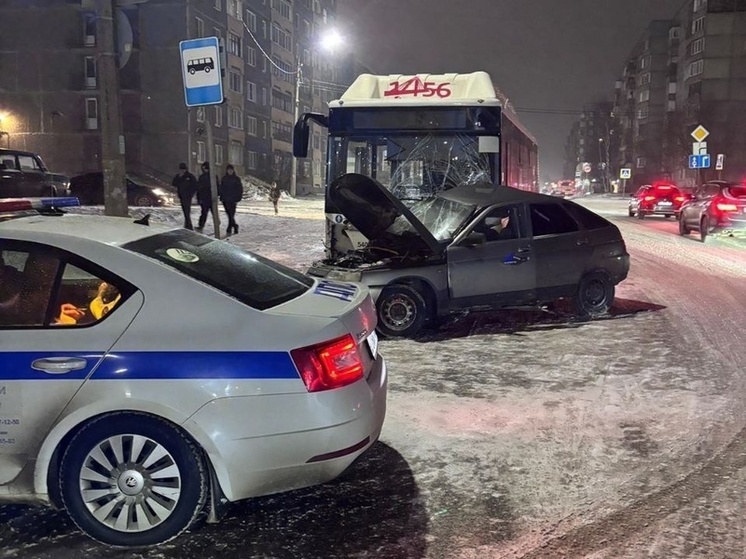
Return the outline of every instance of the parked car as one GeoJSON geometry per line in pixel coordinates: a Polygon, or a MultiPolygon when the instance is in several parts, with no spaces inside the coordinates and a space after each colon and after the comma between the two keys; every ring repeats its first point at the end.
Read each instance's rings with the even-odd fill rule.
{"type": "MultiPolygon", "coordinates": [[[[172,204],[174,197],[166,188],[144,184],[139,179],[127,175],[126,182],[128,205],[133,206],[163,206],[172,204]]],[[[104,184],[102,172],[92,172],[72,177],[70,184],[70,193],[80,200],[81,205],[104,205],[104,184]]]]}
{"type": "Polygon", "coordinates": [[[387,370],[378,349],[375,306],[366,288],[358,284],[319,281],[230,244],[189,231],[130,219],[51,212],[48,206],[75,202],[75,198],[40,201],[0,200],[0,367],[2,418],[0,437],[0,501],[37,501],[65,509],[80,529],[98,541],[117,546],[145,546],[168,540],[187,528],[206,508],[216,521],[226,503],[326,482],[338,476],[378,439],[386,410],[387,370]]]}
{"type": "Polygon", "coordinates": [[[618,227],[589,210],[568,200],[506,187],[495,187],[488,183],[457,187],[406,207],[374,179],[358,174],[347,174],[338,179],[329,187],[332,202],[358,231],[368,239],[368,245],[338,258],[315,263],[308,272],[311,276],[366,283],[376,298],[380,332],[389,336],[413,336],[426,324],[453,311],[465,309],[495,309],[514,306],[538,305],[566,297],[574,298],[580,315],[596,316],[607,312],[613,302],[616,285],[627,277],[630,259],[618,227]]]}
{"type": "Polygon", "coordinates": [[[657,183],[653,185],[645,185],[640,187],[637,192],[631,195],[631,199],[629,203],[628,214],[631,217],[637,216],[640,220],[651,215],[659,215],[668,218],[677,216],[683,203],[689,199],[689,195],[671,183],[657,183]]]}
{"type": "Polygon", "coordinates": [[[0,149],[0,198],[27,197],[45,197],[64,196],[68,194],[69,178],[64,175],[50,173],[39,155],[31,152],[8,149],[0,149]]]}
{"type": "Polygon", "coordinates": [[[702,186],[695,191],[693,198],[682,207],[679,217],[679,234],[686,235],[694,230],[699,231],[702,243],[711,235],[724,235],[737,236],[746,235],[746,184],[739,184],[722,181],[712,181],[702,186]]]}

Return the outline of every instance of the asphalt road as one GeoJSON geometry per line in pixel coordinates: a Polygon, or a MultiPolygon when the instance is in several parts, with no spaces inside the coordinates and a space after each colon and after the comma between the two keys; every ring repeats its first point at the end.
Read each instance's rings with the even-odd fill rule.
{"type": "MultiPolygon", "coordinates": [[[[675,221],[651,218],[641,221],[626,217],[625,201],[593,198],[582,202],[620,224],[632,258],[631,276],[617,290],[617,303],[608,319],[578,323],[563,305],[549,311],[488,313],[460,316],[414,340],[381,342],[391,372],[389,410],[381,440],[339,480],[321,487],[235,504],[222,524],[197,526],[192,532],[152,550],[128,551],[108,550],[80,535],[62,513],[19,506],[0,506],[0,557],[68,558],[105,556],[113,558],[402,558],[690,558],[743,558],[746,554],[745,509],[746,465],[745,403],[746,244],[727,239],[701,244],[696,236],[678,237],[675,221]]],[[[292,217],[275,218],[249,208],[239,216],[242,234],[232,241],[300,268],[321,254],[322,226],[315,203],[294,202],[292,217]]]]}

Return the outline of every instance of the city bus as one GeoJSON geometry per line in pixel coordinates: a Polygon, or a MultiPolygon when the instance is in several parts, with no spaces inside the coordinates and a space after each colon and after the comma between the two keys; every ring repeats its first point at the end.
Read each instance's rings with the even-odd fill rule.
{"type": "Polygon", "coordinates": [[[483,71],[470,74],[359,76],[339,99],[330,103],[329,114],[303,113],[294,127],[293,154],[301,159],[308,156],[311,121],[328,129],[325,209],[327,220],[327,257],[334,258],[365,246],[366,239],[357,234],[328,196],[329,184],[346,173],[359,173],[375,179],[397,198],[405,203],[430,197],[455,186],[479,182],[534,191],[538,191],[538,154],[536,141],[499,98],[489,75],[483,71]]]}

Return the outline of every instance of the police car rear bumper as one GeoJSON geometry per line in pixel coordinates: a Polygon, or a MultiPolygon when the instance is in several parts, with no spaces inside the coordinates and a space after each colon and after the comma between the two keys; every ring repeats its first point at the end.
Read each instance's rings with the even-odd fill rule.
{"type": "Polygon", "coordinates": [[[196,413],[185,427],[195,427],[211,435],[214,451],[207,454],[227,500],[233,501],[306,487],[330,481],[342,473],[379,438],[386,412],[387,370],[383,357],[379,355],[368,378],[346,387],[326,392],[226,398],[215,400],[196,413]],[[268,417],[277,419],[274,426],[268,417]]]}

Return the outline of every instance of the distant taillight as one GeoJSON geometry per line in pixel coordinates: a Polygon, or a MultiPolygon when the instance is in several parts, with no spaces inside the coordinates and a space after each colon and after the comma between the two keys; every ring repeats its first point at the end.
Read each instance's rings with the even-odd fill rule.
{"type": "Polygon", "coordinates": [[[651,196],[649,195],[644,197],[644,201],[653,201],[657,198],[655,196],[651,196]]]}
{"type": "Polygon", "coordinates": [[[359,349],[352,336],[348,335],[325,343],[290,351],[292,358],[309,392],[315,392],[339,388],[353,383],[363,378],[364,374],[362,358],[359,349]]]}
{"type": "Polygon", "coordinates": [[[734,212],[738,211],[739,207],[735,204],[727,203],[717,203],[716,206],[719,211],[724,212],[734,212]]]}
{"type": "Polygon", "coordinates": [[[686,197],[684,196],[677,196],[673,199],[678,202],[682,202],[686,200],[686,197]]]}

